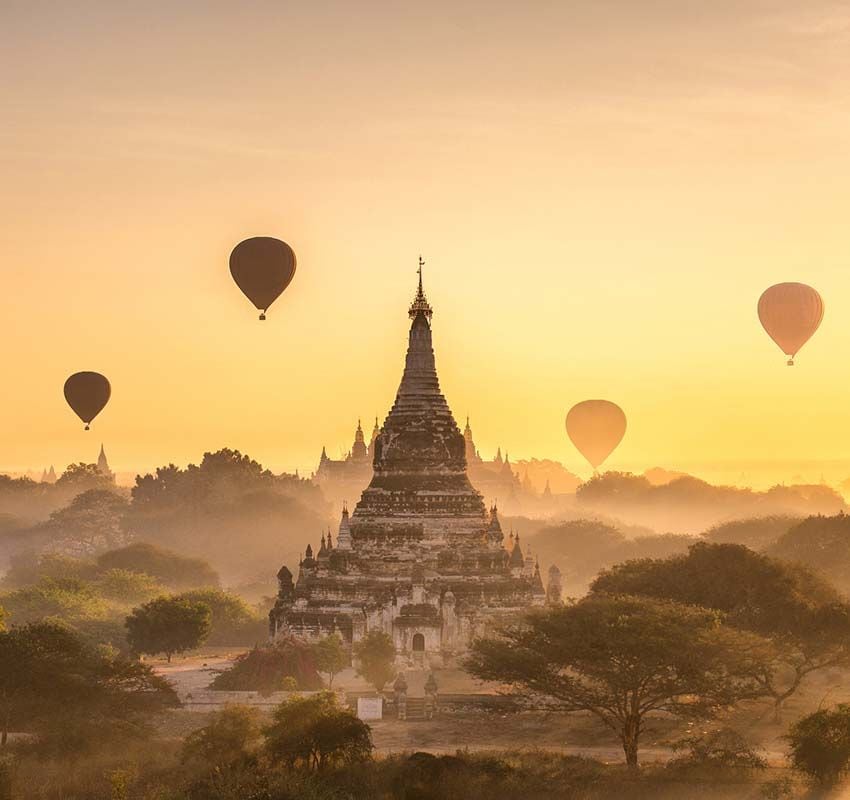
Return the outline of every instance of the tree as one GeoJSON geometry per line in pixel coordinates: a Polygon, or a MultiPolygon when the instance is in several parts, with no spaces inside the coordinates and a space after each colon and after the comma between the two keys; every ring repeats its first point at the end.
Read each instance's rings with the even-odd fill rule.
{"type": "Polygon", "coordinates": [[[639,743],[647,715],[658,712],[699,719],[753,692],[752,672],[760,666],[764,643],[757,637],[724,627],[715,612],[690,606],[641,598],[596,596],[570,606],[529,614],[523,623],[506,628],[500,636],[475,640],[466,667],[476,677],[511,684],[538,700],[571,711],[589,711],[619,736],[629,767],[637,767],[639,743]]]}
{"type": "Polygon", "coordinates": [[[793,767],[823,786],[834,786],[850,767],[850,705],[841,704],[832,709],[821,709],[800,719],[790,728],[787,738],[790,744],[790,759],[793,767]]]}
{"type": "Polygon", "coordinates": [[[35,733],[61,750],[77,750],[95,740],[144,733],[147,717],[161,710],[178,705],[177,697],[170,685],[147,666],[105,653],[102,649],[90,646],[68,629],[55,623],[39,622],[12,628],[0,634],[0,741],[3,746],[11,729],[35,733]]]}
{"type": "Polygon", "coordinates": [[[232,667],[216,676],[211,685],[213,689],[227,691],[256,691],[267,695],[284,689],[286,681],[295,680],[295,689],[314,690],[321,688],[322,682],[316,668],[315,655],[312,647],[299,640],[291,638],[278,640],[273,644],[262,647],[257,647],[237,657],[232,667]]]}
{"type": "Polygon", "coordinates": [[[349,664],[349,657],[341,638],[337,633],[321,638],[313,647],[314,653],[318,670],[328,675],[328,687],[332,688],[333,680],[335,676],[349,664]]]}
{"type": "Polygon", "coordinates": [[[186,557],[149,543],[138,542],[127,546],[104,553],[97,560],[97,566],[102,571],[110,569],[121,569],[149,575],[168,588],[182,590],[204,587],[218,587],[220,577],[204,559],[186,557]]]}
{"type": "Polygon", "coordinates": [[[177,595],[175,599],[204,603],[211,609],[211,630],[206,644],[231,646],[240,645],[253,645],[260,641],[266,641],[268,634],[268,621],[260,616],[237,595],[214,588],[188,590],[177,595]]]}
{"type": "Polygon", "coordinates": [[[715,544],[741,544],[757,551],[763,551],[769,547],[799,521],[799,517],[778,515],[738,519],[716,525],[703,533],[704,539],[715,544]]]}
{"type": "Polygon", "coordinates": [[[815,516],[807,518],[792,527],[773,544],[768,551],[770,556],[803,564],[813,569],[820,571],[833,581],[844,592],[850,591],[850,523],[850,516],[842,513],[834,516],[815,516]]]}
{"type": "Polygon", "coordinates": [[[758,554],[740,545],[698,543],[685,555],[664,559],[626,562],[600,574],[590,588],[593,593],[639,595],[701,606],[723,612],[729,624],[769,638],[774,645],[774,656],[757,676],[763,692],[773,699],[776,717],[780,714],[783,703],[796,692],[806,677],[816,671],[850,663],[850,607],[831,586],[805,569],[758,554]]]}
{"type": "Polygon", "coordinates": [[[71,542],[78,548],[82,547],[90,552],[107,549],[121,544],[124,540],[123,519],[129,506],[127,499],[113,488],[109,489],[103,488],[89,489],[75,496],[68,505],[52,513],[46,527],[53,538],[58,538],[71,542]]]}
{"type": "Polygon", "coordinates": [[[139,654],[155,654],[164,653],[169,663],[173,654],[182,652],[200,646],[207,638],[211,625],[211,612],[207,604],[163,597],[153,600],[134,610],[126,619],[127,639],[132,652],[139,654]]]}
{"type": "Polygon", "coordinates": [[[273,711],[272,725],[265,729],[267,755],[273,760],[281,762],[292,768],[299,767],[311,771],[319,771],[336,764],[349,764],[369,759],[373,748],[370,728],[347,709],[340,706],[335,695],[330,692],[323,692],[309,697],[294,696],[286,700],[273,711]]]}
{"type": "Polygon", "coordinates": [[[262,740],[260,724],[262,716],[257,708],[241,705],[230,705],[219,711],[212,714],[207,725],[189,734],[184,742],[182,753],[184,761],[196,761],[208,766],[227,767],[244,761],[258,749],[262,740]]]}
{"type": "Polygon", "coordinates": [[[308,542],[307,532],[324,524],[327,513],[327,505],[320,488],[310,481],[288,476],[277,476],[250,457],[230,448],[211,453],[205,453],[200,465],[190,464],[184,470],[173,465],[157,468],[156,473],[137,477],[127,525],[139,538],[176,547],[185,552],[201,552],[221,569],[227,569],[230,583],[247,579],[268,570],[268,565],[280,558],[280,531],[287,531],[288,545],[294,553],[304,548],[308,542]],[[248,528],[252,534],[248,539],[243,534],[248,528]]]}
{"type": "Polygon", "coordinates": [[[353,653],[357,660],[357,673],[373,685],[378,692],[382,691],[384,686],[394,675],[395,648],[389,635],[380,631],[372,631],[353,645],[353,653]]]}

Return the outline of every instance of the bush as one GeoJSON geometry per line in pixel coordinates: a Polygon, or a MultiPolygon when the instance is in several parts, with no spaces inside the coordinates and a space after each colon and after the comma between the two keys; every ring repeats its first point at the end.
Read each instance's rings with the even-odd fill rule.
{"type": "Polygon", "coordinates": [[[790,760],[794,768],[816,782],[824,786],[834,786],[850,766],[850,705],[842,704],[832,709],[823,709],[801,718],[790,729],[786,738],[790,744],[790,760]]]}
{"type": "Polygon", "coordinates": [[[277,642],[272,645],[254,648],[250,651],[237,657],[232,667],[216,676],[211,685],[211,689],[226,691],[256,691],[267,695],[277,691],[286,690],[294,679],[296,689],[307,690],[316,690],[322,688],[322,681],[318,673],[312,647],[294,638],[277,642]]]}
{"type": "Polygon", "coordinates": [[[349,710],[340,706],[335,695],[329,692],[323,692],[310,697],[292,696],[274,710],[272,724],[265,729],[267,754],[274,761],[282,763],[291,768],[299,767],[308,771],[320,771],[335,765],[356,763],[370,759],[373,747],[370,729],[349,710]]]}
{"type": "Polygon", "coordinates": [[[685,754],[669,762],[668,767],[674,769],[706,768],[735,771],[762,770],[767,767],[767,763],[746,741],[738,732],[726,728],[682,739],[674,745],[674,751],[686,750],[685,754]]]}
{"type": "Polygon", "coordinates": [[[251,646],[261,641],[265,641],[268,635],[268,621],[261,617],[238,596],[215,588],[189,590],[176,595],[174,599],[206,604],[211,610],[211,630],[205,644],[221,646],[251,646]]]}

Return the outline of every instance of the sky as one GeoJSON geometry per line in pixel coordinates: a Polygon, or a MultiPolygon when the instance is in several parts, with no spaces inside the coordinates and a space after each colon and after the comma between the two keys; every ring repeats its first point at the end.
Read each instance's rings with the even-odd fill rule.
{"type": "Polygon", "coordinates": [[[417,258],[423,254],[441,385],[458,420],[470,414],[481,453],[509,450],[512,458],[549,457],[589,474],[563,431],[566,411],[583,398],[608,398],[626,410],[629,432],[606,466],[639,471],[652,466],[758,480],[850,476],[850,396],[845,357],[850,348],[850,280],[847,214],[850,198],[850,10],[845,2],[648,0],[391,2],[156,2],[1,0],[0,5],[0,256],[5,390],[0,395],[0,469],[34,469],[94,458],[102,440],[117,470],[149,470],[161,464],[197,462],[205,450],[235,446],[276,470],[314,470],[323,444],[333,458],[350,445],[358,415],[369,425],[389,410],[401,373],[417,258]],[[298,254],[296,278],[262,324],[228,274],[229,251],[253,234],[282,237],[298,254]],[[758,323],[755,304],[766,286],[789,279],[812,284],[825,298],[825,320],[792,369],[758,323]],[[64,403],[62,386],[67,375],[88,368],[109,376],[113,398],[88,434],[64,403]]]}

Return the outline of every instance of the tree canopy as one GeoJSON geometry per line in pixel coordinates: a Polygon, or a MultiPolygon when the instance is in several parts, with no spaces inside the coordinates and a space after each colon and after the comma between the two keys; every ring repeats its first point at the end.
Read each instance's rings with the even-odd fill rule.
{"type": "Polygon", "coordinates": [[[510,684],[522,690],[526,696],[568,711],[589,711],[615,732],[622,744],[628,765],[637,766],[639,743],[647,715],[658,712],[693,718],[707,717],[717,709],[755,692],[752,672],[760,667],[766,644],[758,637],[723,626],[716,612],[675,603],[634,597],[595,596],[565,607],[529,614],[523,623],[506,628],[499,636],[475,640],[466,667],[478,678],[510,684]]]}
{"type": "Polygon", "coordinates": [[[178,547],[181,551],[202,553],[220,569],[227,569],[231,580],[253,578],[256,573],[267,570],[269,563],[278,563],[285,554],[281,552],[281,533],[286,537],[292,556],[303,549],[310,538],[306,531],[314,531],[325,526],[328,508],[320,489],[311,482],[290,476],[276,476],[257,462],[235,450],[223,449],[213,453],[205,453],[200,465],[190,464],[184,469],[171,465],[158,468],[155,473],[137,477],[127,522],[128,529],[144,540],[178,547]],[[245,536],[246,529],[251,531],[250,537],[245,536]]]}
{"type": "Polygon", "coordinates": [[[0,634],[0,673],[3,677],[0,693],[0,722],[3,745],[10,730],[32,732],[61,751],[85,748],[91,741],[125,735],[139,735],[145,731],[146,720],[153,713],[178,704],[174,691],[166,681],[152,672],[148,666],[113,655],[89,645],[65,627],[54,623],[40,622],[14,627],[0,634]]]}
{"type": "Polygon", "coordinates": [[[268,645],[255,647],[237,657],[233,665],[227,670],[217,675],[211,685],[215,690],[234,691],[256,691],[267,695],[284,689],[288,682],[294,684],[291,688],[303,690],[315,690],[322,687],[322,680],[317,671],[314,651],[310,646],[299,640],[292,638],[278,640],[268,645]]]}
{"type": "Polygon", "coordinates": [[[633,561],[618,565],[603,573],[591,585],[594,594],[639,595],[697,605],[723,612],[729,624],[770,638],[774,645],[774,657],[759,676],[763,690],[774,699],[778,713],[782,703],[796,691],[806,676],[817,670],[850,663],[850,607],[831,586],[804,568],[756,553],[741,545],[698,543],[686,554],[665,559],[633,561]]]}
{"type": "Polygon", "coordinates": [[[316,661],[316,666],[319,671],[328,675],[328,687],[332,689],[334,677],[349,664],[349,655],[340,636],[336,634],[332,634],[321,639],[313,645],[313,651],[316,661]]]}
{"type": "Polygon", "coordinates": [[[265,729],[266,751],[272,760],[285,764],[291,768],[298,767],[308,770],[319,771],[336,764],[350,764],[370,758],[373,747],[370,728],[346,708],[341,707],[335,695],[328,691],[307,697],[297,696],[290,697],[274,710],[272,724],[265,729]]]}
{"type": "Polygon", "coordinates": [[[832,516],[813,516],[801,521],[792,527],[771,546],[767,553],[775,557],[803,564],[824,574],[846,593],[850,592],[850,516],[843,514],[832,516]]]}
{"type": "Polygon", "coordinates": [[[162,547],[147,542],[138,542],[104,553],[97,558],[98,569],[121,569],[149,575],[166,587],[176,590],[185,590],[206,587],[217,587],[219,583],[219,576],[206,560],[199,558],[187,557],[162,547]]]}
{"type": "Polygon", "coordinates": [[[163,652],[170,663],[173,654],[182,652],[200,646],[206,639],[211,629],[211,610],[205,603],[162,597],[151,601],[136,609],[126,618],[127,638],[128,643],[133,653],[155,655],[163,652]]]}
{"type": "Polygon", "coordinates": [[[392,679],[395,674],[394,662],[395,658],[395,648],[389,635],[381,631],[373,630],[368,633],[359,641],[354,644],[353,653],[356,659],[355,665],[358,673],[374,686],[379,693],[386,683],[392,679]]]}

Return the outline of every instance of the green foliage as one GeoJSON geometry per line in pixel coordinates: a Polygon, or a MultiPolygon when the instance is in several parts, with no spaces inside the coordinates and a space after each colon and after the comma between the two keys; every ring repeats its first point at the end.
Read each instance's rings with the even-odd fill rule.
{"type": "Polygon", "coordinates": [[[92,585],[75,578],[45,578],[35,585],[19,589],[0,595],[0,600],[16,624],[23,624],[49,618],[56,618],[75,623],[83,620],[104,619],[107,614],[107,605],[98,594],[92,585]]]}
{"type": "Polygon", "coordinates": [[[774,660],[760,676],[762,690],[775,700],[777,712],[783,701],[795,693],[806,676],[824,668],[850,663],[850,607],[831,586],[803,568],[758,554],[740,545],[698,543],[687,554],[666,559],[627,562],[602,573],[592,584],[591,591],[597,594],[633,594],[697,605],[723,612],[729,624],[770,638],[775,646],[774,660]]]}
{"type": "Polygon", "coordinates": [[[94,585],[101,596],[111,601],[130,606],[147,601],[164,593],[163,587],[150,575],[112,567],[99,575],[94,585]]]}
{"type": "Polygon", "coordinates": [[[259,748],[261,741],[261,715],[258,709],[249,706],[232,705],[212,714],[207,725],[193,732],[185,739],[183,747],[183,761],[194,761],[207,766],[228,767],[247,760],[259,748]]]}
{"type": "Polygon", "coordinates": [[[639,740],[646,715],[657,711],[690,718],[707,718],[717,709],[753,693],[752,673],[762,666],[764,643],[757,637],[724,627],[714,611],[674,603],[633,597],[593,596],[571,606],[528,614],[524,623],[507,628],[499,637],[475,640],[466,666],[476,677],[515,685],[527,695],[569,711],[589,711],[619,735],[629,766],[637,766],[639,740]]]}
{"type": "Polygon", "coordinates": [[[0,721],[3,745],[9,729],[27,731],[37,734],[46,746],[60,752],[77,751],[109,738],[143,734],[148,715],[177,704],[176,696],[168,683],[153,673],[149,667],[111,655],[89,645],[65,627],[51,623],[41,622],[13,628],[0,634],[0,674],[3,678],[0,700],[0,721]]]}
{"type": "Polygon", "coordinates": [[[369,759],[373,748],[370,729],[349,710],[340,706],[335,695],[329,692],[322,692],[308,697],[293,696],[288,699],[275,709],[271,725],[264,731],[266,738],[266,752],[273,761],[281,762],[292,768],[299,767],[303,769],[320,771],[337,764],[351,764],[369,759]]]}
{"type": "Polygon", "coordinates": [[[791,727],[787,736],[790,746],[790,758],[792,767],[823,786],[834,786],[850,767],[850,705],[841,704],[831,709],[821,709],[800,719],[791,727]]]}
{"type": "Polygon", "coordinates": [[[803,564],[824,574],[846,593],[850,593],[850,516],[841,513],[834,516],[814,516],[801,521],[781,536],[769,550],[769,554],[775,557],[803,564]]]}
{"type": "Polygon", "coordinates": [[[318,671],[328,675],[328,687],[332,688],[334,676],[349,665],[349,656],[342,639],[338,634],[332,634],[321,639],[313,645],[313,651],[318,671]]]}
{"type": "Polygon", "coordinates": [[[382,691],[385,684],[392,679],[395,674],[394,662],[395,658],[395,650],[391,637],[387,634],[380,631],[370,631],[367,635],[353,645],[353,653],[356,659],[356,665],[357,673],[373,685],[378,692],[382,691]]]}
{"type": "Polygon", "coordinates": [[[227,691],[256,691],[266,695],[291,688],[306,690],[315,690],[321,688],[322,682],[317,670],[314,652],[308,645],[296,639],[284,639],[263,647],[257,647],[237,657],[232,667],[216,676],[211,685],[212,689],[227,691]],[[291,686],[291,681],[295,681],[295,686],[291,686]]]}
{"type": "Polygon", "coordinates": [[[140,542],[107,552],[98,557],[97,566],[99,570],[120,569],[149,575],[168,588],[176,590],[185,590],[203,587],[216,587],[219,583],[219,577],[209,564],[202,559],[182,556],[174,552],[149,543],[140,542]]]}
{"type": "Polygon", "coordinates": [[[176,595],[174,599],[205,603],[211,609],[211,631],[205,643],[211,645],[236,646],[251,646],[268,638],[268,623],[239,597],[231,593],[215,588],[189,590],[176,595]]]}
{"type": "Polygon", "coordinates": [[[97,570],[96,565],[91,562],[56,553],[49,553],[38,554],[30,551],[17,554],[10,559],[10,567],[3,579],[2,586],[7,589],[18,588],[38,583],[43,578],[63,579],[68,578],[74,578],[82,580],[89,580],[96,576],[97,570]]]}
{"type": "Polygon", "coordinates": [[[133,653],[155,655],[163,652],[170,663],[173,654],[182,652],[200,646],[209,634],[211,625],[211,612],[209,606],[203,603],[162,597],[151,601],[136,609],[126,618],[127,640],[133,653]]]}

